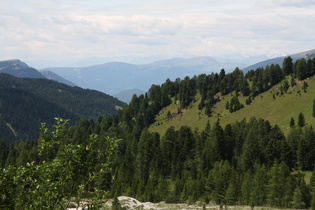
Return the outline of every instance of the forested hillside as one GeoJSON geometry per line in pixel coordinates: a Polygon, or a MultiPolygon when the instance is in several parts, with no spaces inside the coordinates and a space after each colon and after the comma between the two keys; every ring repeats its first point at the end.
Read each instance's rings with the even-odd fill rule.
{"type": "Polygon", "coordinates": [[[77,87],[72,87],[46,79],[17,78],[6,74],[0,74],[0,99],[1,103],[0,110],[0,121],[1,131],[0,138],[7,142],[18,139],[25,139],[34,140],[38,138],[39,133],[38,126],[43,122],[47,122],[49,126],[54,122],[54,118],[59,117],[70,119],[75,123],[80,117],[89,118],[95,118],[100,115],[107,116],[117,114],[117,107],[123,107],[124,103],[110,96],[100,92],[92,90],[87,90],[77,87]]]}
{"type": "MultiPolygon", "coordinates": [[[[311,59],[307,64],[302,61],[306,70],[307,75],[285,74],[280,71],[281,75],[276,75],[275,72],[271,73],[270,68],[274,68],[275,65],[268,66],[265,68],[260,68],[250,72],[241,77],[240,81],[244,79],[247,81],[249,88],[245,93],[233,91],[224,95],[220,93],[216,94],[217,102],[211,109],[211,114],[209,118],[207,115],[208,113],[206,107],[200,110],[200,105],[203,100],[198,90],[193,101],[188,108],[181,109],[179,113],[180,103],[175,103],[174,98],[172,103],[160,111],[155,119],[155,123],[150,126],[150,130],[157,132],[163,135],[168,127],[173,126],[177,130],[184,125],[188,125],[192,128],[204,129],[204,126],[209,119],[212,122],[219,120],[223,127],[224,126],[236,121],[240,121],[244,118],[249,119],[252,117],[262,118],[269,121],[273,125],[278,125],[285,134],[288,134],[291,118],[297,123],[300,112],[304,115],[306,124],[315,126],[315,121],[312,115],[313,111],[313,101],[315,97],[315,89],[313,88],[315,84],[315,77],[313,77],[311,59]],[[254,85],[258,84],[259,89],[253,90],[254,85]],[[272,83],[271,77],[278,81],[272,83]],[[255,97],[252,97],[259,92],[261,93],[255,97]]],[[[293,62],[292,64],[292,72],[293,70],[293,62]]],[[[280,69],[279,65],[276,69],[280,69]]],[[[298,64],[294,63],[295,66],[298,64]]]]}
{"type": "MultiPolygon", "coordinates": [[[[193,203],[200,200],[204,204],[214,202],[220,205],[235,205],[266,206],[297,209],[310,207],[315,208],[315,132],[312,126],[306,123],[302,110],[298,117],[290,121],[286,135],[277,124],[258,117],[239,120],[233,119],[222,125],[219,117],[213,118],[218,108],[224,109],[232,115],[244,110],[246,106],[250,106],[262,96],[276,86],[279,88],[278,94],[274,93],[275,100],[282,100],[291,89],[300,83],[302,94],[314,88],[308,84],[307,78],[315,76],[315,59],[301,59],[293,63],[289,56],[284,61],[283,66],[273,65],[250,71],[245,75],[237,68],[227,75],[223,69],[219,74],[199,75],[192,78],[187,77],[173,81],[168,80],[162,85],[153,85],[147,94],[133,97],[129,105],[127,105],[115,115],[106,117],[100,115],[96,120],[80,119],[75,125],[60,130],[56,138],[42,134],[38,144],[33,144],[22,141],[7,145],[2,144],[1,162],[4,169],[1,173],[8,181],[0,183],[13,195],[18,194],[17,198],[32,203],[32,199],[23,195],[13,180],[22,180],[18,172],[23,169],[23,175],[30,173],[44,173],[39,170],[46,166],[54,172],[56,183],[64,177],[55,170],[60,166],[46,165],[50,163],[58,163],[70,154],[75,154],[66,162],[68,170],[77,169],[80,164],[90,170],[86,163],[93,160],[94,169],[99,170],[107,159],[103,156],[108,148],[108,139],[121,139],[118,143],[118,148],[111,165],[107,165],[110,170],[98,176],[92,181],[85,184],[86,171],[79,170],[72,174],[79,178],[69,182],[75,186],[79,186],[85,191],[98,195],[99,190],[109,191],[108,198],[114,198],[120,195],[128,195],[143,201],[159,202],[160,201],[193,203]],[[197,102],[199,111],[208,117],[206,123],[196,129],[185,125],[176,128],[172,126],[167,128],[162,135],[152,131],[152,127],[184,114],[197,102]],[[157,121],[162,110],[170,106],[177,107],[175,112],[167,111],[165,121],[157,121]],[[100,147],[91,146],[93,134],[109,137],[98,142],[100,147]],[[43,153],[37,154],[35,148],[39,149],[53,144],[52,148],[43,160],[43,153]],[[100,158],[90,160],[91,155],[100,158]],[[33,166],[26,163],[34,160],[33,166]],[[224,97],[230,99],[222,103],[224,97]]],[[[41,189],[32,177],[26,185],[36,193],[41,189]]],[[[2,202],[7,206],[18,206],[14,202],[2,195],[2,202]]],[[[67,200],[77,193],[69,191],[63,198],[67,200]]],[[[190,117],[199,118],[198,114],[190,117]]],[[[297,93],[296,100],[301,99],[297,93]]]]}

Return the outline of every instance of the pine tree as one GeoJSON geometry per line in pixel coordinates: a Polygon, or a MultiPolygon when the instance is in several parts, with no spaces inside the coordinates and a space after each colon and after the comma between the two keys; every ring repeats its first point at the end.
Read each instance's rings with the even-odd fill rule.
{"type": "Polygon", "coordinates": [[[288,75],[292,73],[293,63],[292,64],[292,59],[289,55],[289,57],[286,57],[283,61],[282,69],[283,69],[285,75],[288,75]]]}
{"type": "Polygon", "coordinates": [[[248,83],[246,79],[244,78],[242,82],[241,91],[243,95],[244,96],[248,96],[250,93],[250,88],[248,83]]]}
{"type": "Polygon", "coordinates": [[[244,205],[249,205],[251,200],[252,184],[252,175],[251,170],[248,170],[245,174],[243,180],[242,179],[241,190],[241,203],[244,205]]]}
{"type": "Polygon", "coordinates": [[[291,184],[289,177],[290,179],[290,172],[288,166],[283,162],[282,161],[279,165],[276,161],[273,166],[271,168],[269,172],[269,181],[267,185],[267,200],[268,204],[272,206],[283,207],[287,205],[288,201],[290,198],[290,193],[292,192],[287,191],[287,189],[291,184]]]}
{"type": "Polygon", "coordinates": [[[234,173],[232,168],[229,162],[227,161],[219,161],[221,162],[216,162],[210,174],[212,175],[207,178],[209,179],[213,178],[213,186],[212,197],[216,203],[222,205],[224,201],[224,199],[232,174],[234,173]]]}
{"type": "Polygon", "coordinates": [[[266,188],[267,178],[266,173],[267,175],[267,170],[265,166],[256,165],[256,172],[254,175],[253,182],[253,186],[252,191],[250,195],[250,200],[251,205],[260,206],[264,204],[265,204],[266,198],[267,189],[266,188]]]}
{"type": "Polygon", "coordinates": [[[231,179],[231,180],[227,189],[225,195],[224,199],[226,204],[229,205],[235,205],[235,204],[237,200],[237,190],[236,185],[234,179],[231,179]]]}
{"type": "Polygon", "coordinates": [[[294,127],[295,126],[295,122],[294,118],[291,118],[290,123],[290,127],[294,127]]]}
{"type": "Polygon", "coordinates": [[[303,114],[301,112],[298,117],[298,126],[303,127],[305,126],[305,119],[303,114]]]}
{"type": "Polygon", "coordinates": [[[292,200],[291,204],[293,208],[297,209],[301,209],[305,208],[305,204],[303,200],[303,195],[299,187],[300,186],[297,186],[294,191],[293,194],[292,200]]]}
{"type": "Polygon", "coordinates": [[[249,169],[253,168],[254,165],[260,153],[258,144],[260,141],[259,142],[259,137],[257,134],[257,128],[256,130],[253,126],[247,133],[245,140],[242,146],[242,149],[243,151],[240,158],[240,166],[241,168],[244,172],[248,170],[249,169]]]}
{"type": "Polygon", "coordinates": [[[302,89],[304,92],[305,93],[306,93],[308,86],[308,84],[305,80],[303,83],[302,89]]]}
{"type": "Polygon", "coordinates": [[[212,107],[211,100],[209,100],[206,102],[206,106],[205,113],[208,117],[211,117],[212,113],[212,107]]]}
{"type": "Polygon", "coordinates": [[[305,77],[309,76],[307,75],[308,67],[305,59],[303,58],[295,62],[298,64],[296,65],[297,75],[299,80],[303,80],[307,78],[305,77]]]}
{"type": "Polygon", "coordinates": [[[229,100],[228,102],[227,100],[225,107],[228,111],[230,107],[230,105],[229,100]]]}

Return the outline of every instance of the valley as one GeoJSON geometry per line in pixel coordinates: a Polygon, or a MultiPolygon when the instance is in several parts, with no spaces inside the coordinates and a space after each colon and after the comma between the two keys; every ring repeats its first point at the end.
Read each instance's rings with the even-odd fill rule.
{"type": "Polygon", "coordinates": [[[283,59],[283,65],[271,64],[263,68],[253,69],[245,73],[236,67],[233,71],[227,72],[223,69],[219,72],[203,73],[190,77],[167,79],[163,84],[153,84],[145,94],[134,95],[128,105],[106,94],[94,90],[84,89],[41,78],[19,78],[6,74],[1,74],[1,124],[4,132],[2,138],[9,141],[0,140],[0,207],[11,208],[29,207],[66,208],[70,206],[88,205],[103,209],[105,200],[111,200],[112,209],[120,209],[122,204],[119,199],[123,196],[137,198],[136,203],[145,202],[159,203],[163,202],[171,206],[180,203],[198,206],[215,206],[219,208],[232,206],[243,207],[293,208],[298,209],[313,208],[315,204],[315,132],[313,128],[315,113],[315,58],[307,59],[303,58],[293,61],[290,56],[283,59]],[[19,136],[21,132],[20,127],[31,124],[32,117],[41,120],[50,120],[51,115],[43,116],[42,113],[57,115],[54,122],[41,124],[38,133],[38,138],[28,139],[27,131],[35,133],[32,129],[24,129],[25,135],[19,136]],[[61,117],[63,112],[75,114],[74,123],[61,117]],[[14,116],[14,110],[19,110],[18,115],[14,116]],[[9,139],[9,134],[16,137],[16,139],[9,139]],[[43,107],[49,107],[46,113],[43,107]]]}

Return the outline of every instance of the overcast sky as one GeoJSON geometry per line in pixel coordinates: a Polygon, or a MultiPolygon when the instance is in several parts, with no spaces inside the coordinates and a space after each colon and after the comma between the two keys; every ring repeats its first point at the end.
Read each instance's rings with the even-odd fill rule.
{"type": "Polygon", "coordinates": [[[138,56],[186,57],[199,56],[212,56],[226,54],[240,53],[244,55],[266,55],[271,56],[288,54],[315,49],[315,0],[182,0],[0,0],[0,60],[17,58],[23,60],[72,60],[90,57],[112,57],[119,56],[127,58],[138,56]]]}

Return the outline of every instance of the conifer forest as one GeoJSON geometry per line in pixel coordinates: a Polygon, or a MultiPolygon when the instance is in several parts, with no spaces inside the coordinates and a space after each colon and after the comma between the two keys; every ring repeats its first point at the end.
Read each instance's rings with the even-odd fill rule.
{"type": "Polygon", "coordinates": [[[303,90],[307,91],[313,87],[309,87],[306,79],[315,76],[315,58],[307,60],[303,59],[293,62],[291,57],[286,57],[282,66],[274,64],[244,73],[237,67],[232,73],[226,73],[223,68],[219,73],[203,74],[192,77],[179,78],[173,81],[168,79],[161,85],[152,85],[146,94],[138,96],[134,95],[130,103],[113,115],[93,118],[81,118],[74,122],[57,117],[53,125],[42,124],[38,129],[40,133],[38,139],[22,139],[9,142],[4,139],[0,140],[0,208],[9,209],[65,209],[71,199],[80,202],[84,197],[93,200],[95,206],[101,205],[102,201],[124,195],[136,198],[141,201],[176,203],[214,202],[218,205],[248,205],[252,207],[261,206],[301,209],[310,208],[315,209],[315,132],[313,127],[306,122],[303,113],[289,123],[291,128],[285,133],[277,124],[272,124],[267,120],[255,117],[221,125],[220,119],[212,120],[213,111],[221,96],[233,93],[232,99],[224,106],[231,113],[236,113],[245,106],[249,106],[260,95],[276,85],[280,84],[280,94],[284,94],[299,81],[303,81],[303,90]],[[162,135],[150,129],[160,111],[171,104],[178,104],[178,111],[169,115],[178,114],[195,102],[197,93],[200,95],[199,110],[210,118],[202,128],[194,129],[186,126],[176,129],[171,126],[162,135]],[[246,97],[246,104],[241,103],[239,96],[246,97]]]}

